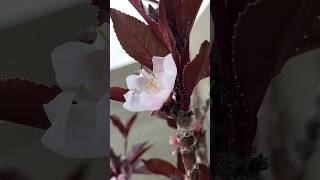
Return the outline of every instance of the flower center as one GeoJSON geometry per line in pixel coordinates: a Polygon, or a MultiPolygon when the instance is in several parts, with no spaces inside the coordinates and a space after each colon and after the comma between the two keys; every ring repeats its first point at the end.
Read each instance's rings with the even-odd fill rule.
{"type": "Polygon", "coordinates": [[[154,89],[158,88],[157,81],[156,83],[155,79],[152,78],[150,79],[149,80],[145,86],[147,89],[154,89]]]}

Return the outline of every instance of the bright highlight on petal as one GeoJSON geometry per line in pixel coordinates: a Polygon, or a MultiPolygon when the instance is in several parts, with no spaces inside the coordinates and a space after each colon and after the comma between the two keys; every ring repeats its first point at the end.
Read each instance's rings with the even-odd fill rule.
{"type": "Polygon", "coordinates": [[[172,93],[175,83],[177,73],[177,69],[173,58],[171,54],[166,55],[168,56],[162,57],[153,57],[152,61],[153,63],[153,72],[143,69],[141,70],[139,75],[129,75],[126,79],[127,86],[129,90],[124,96],[126,101],[122,106],[129,111],[135,112],[144,111],[154,111],[159,110],[168,99],[172,93]]]}

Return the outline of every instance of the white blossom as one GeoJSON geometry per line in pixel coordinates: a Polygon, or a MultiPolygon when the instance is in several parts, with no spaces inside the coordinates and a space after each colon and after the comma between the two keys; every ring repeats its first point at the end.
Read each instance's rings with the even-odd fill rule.
{"type": "Polygon", "coordinates": [[[125,100],[123,107],[129,111],[135,112],[144,111],[154,111],[160,109],[163,105],[168,99],[172,93],[174,88],[177,73],[177,69],[173,58],[171,54],[166,55],[168,56],[162,57],[152,57],[153,67],[153,72],[143,69],[141,70],[139,75],[129,75],[126,79],[127,86],[129,90],[124,96],[125,100]]]}
{"type": "Polygon", "coordinates": [[[51,125],[42,138],[43,144],[49,149],[63,156],[74,158],[90,158],[107,156],[109,153],[109,130],[108,115],[109,103],[107,99],[108,85],[107,79],[109,71],[109,59],[108,55],[109,47],[108,43],[105,38],[108,34],[108,24],[104,24],[100,29],[96,41],[92,44],[88,44],[80,42],[68,42],[58,47],[53,51],[51,56],[57,82],[62,91],[50,102],[44,105],[44,109],[47,115],[51,125]]]}

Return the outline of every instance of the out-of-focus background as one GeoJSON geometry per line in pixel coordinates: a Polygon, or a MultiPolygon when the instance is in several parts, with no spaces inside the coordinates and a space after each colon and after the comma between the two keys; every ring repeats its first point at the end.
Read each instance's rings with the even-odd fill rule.
{"type": "Polygon", "coordinates": [[[272,82],[266,95],[263,103],[258,114],[259,124],[258,133],[256,139],[257,152],[262,152],[272,160],[272,167],[268,170],[262,173],[260,179],[267,180],[314,180],[319,179],[320,175],[320,149],[319,145],[320,139],[318,136],[320,128],[320,48],[295,57],[289,60],[285,66],[282,73],[275,77],[272,82]]]}
{"type": "MultiPolygon", "coordinates": [[[[156,158],[160,158],[168,161],[175,165],[176,163],[176,156],[171,155],[174,147],[169,144],[169,137],[175,135],[175,130],[169,127],[164,120],[150,116],[148,112],[139,113],[137,120],[130,132],[128,148],[129,150],[133,144],[149,141],[154,146],[142,156],[143,159],[156,158]]],[[[134,73],[140,69],[140,65],[136,63],[132,58],[125,53],[118,41],[112,27],[112,21],[111,24],[111,44],[110,55],[111,59],[110,68],[111,68],[110,81],[111,86],[115,86],[126,87],[125,78],[129,75],[134,73]]],[[[192,58],[197,54],[201,44],[205,40],[210,40],[210,11],[209,4],[210,0],[204,0],[199,13],[195,24],[191,34],[190,52],[192,58]]],[[[117,9],[127,14],[129,14],[143,21],[143,19],[127,0],[111,0],[110,7],[117,9]]],[[[110,124],[111,131],[110,132],[110,138],[111,145],[117,154],[123,153],[123,146],[124,140],[117,128],[110,124]]],[[[129,112],[122,108],[122,104],[117,102],[111,101],[110,105],[110,113],[118,116],[124,120],[127,120],[133,113],[129,112]]],[[[207,79],[202,81],[198,87],[199,95],[204,101],[209,98],[209,80],[207,79]]],[[[136,175],[132,177],[135,180],[148,180],[152,179],[159,180],[169,179],[162,176],[136,175]]],[[[209,123],[209,114],[208,112],[205,124],[207,132],[207,142],[209,147],[209,136],[210,132],[209,123]]]]}
{"type": "MultiPolygon", "coordinates": [[[[0,7],[0,78],[11,77],[20,77],[40,83],[48,85],[56,83],[50,57],[52,50],[65,42],[71,41],[75,39],[75,35],[81,28],[91,26],[96,26],[96,9],[89,5],[88,0],[1,0],[0,7]]],[[[40,140],[45,131],[34,128],[2,121],[0,124],[0,173],[7,168],[15,168],[20,170],[34,179],[32,180],[63,180],[87,160],[77,160],[62,157],[48,150],[42,144],[40,140]]],[[[106,158],[91,159],[88,173],[84,179],[92,180],[105,179],[108,173],[108,162],[106,158]]]]}

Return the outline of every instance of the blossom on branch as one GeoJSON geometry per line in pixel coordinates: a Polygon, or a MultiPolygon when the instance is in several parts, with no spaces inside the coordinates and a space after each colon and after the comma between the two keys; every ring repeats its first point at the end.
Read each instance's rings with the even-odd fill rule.
{"type": "Polygon", "coordinates": [[[159,110],[162,106],[170,97],[174,88],[177,73],[177,69],[175,63],[171,54],[166,55],[168,56],[162,57],[152,57],[153,71],[148,70],[144,69],[140,70],[140,75],[129,75],[126,79],[127,86],[129,90],[125,95],[124,93],[125,102],[123,105],[124,108],[130,111],[136,112],[143,111],[154,111],[159,110]]]}

